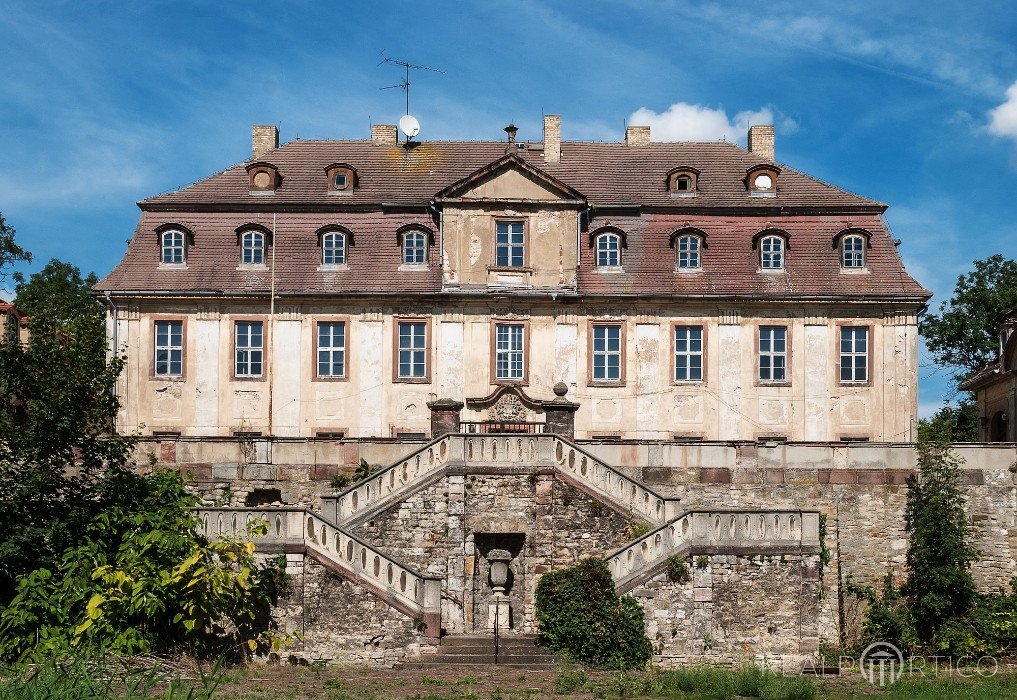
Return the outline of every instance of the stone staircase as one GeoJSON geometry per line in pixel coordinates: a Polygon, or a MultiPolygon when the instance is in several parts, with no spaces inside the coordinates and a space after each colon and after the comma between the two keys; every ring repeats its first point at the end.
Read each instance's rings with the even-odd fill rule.
{"type": "Polygon", "coordinates": [[[501,636],[496,649],[494,637],[490,634],[456,635],[443,638],[441,645],[435,653],[424,655],[410,662],[404,662],[402,666],[410,668],[421,668],[425,669],[430,667],[499,665],[514,668],[537,670],[554,668],[560,661],[559,657],[537,644],[535,635],[522,635],[514,634],[501,636]]]}

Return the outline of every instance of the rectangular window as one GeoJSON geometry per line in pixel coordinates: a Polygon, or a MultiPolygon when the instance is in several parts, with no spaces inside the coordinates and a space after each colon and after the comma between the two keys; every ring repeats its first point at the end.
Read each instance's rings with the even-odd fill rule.
{"type": "Polygon", "coordinates": [[[178,377],[183,375],[183,321],[155,321],[155,343],[154,372],[156,376],[178,377]]]}
{"type": "Polygon", "coordinates": [[[346,374],[346,323],[342,321],[317,323],[317,337],[316,352],[317,376],[325,378],[344,378],[346,374]]]}
{"type": "Polygon", "coordinates": [[[261,377],[263,370],[263,323],[259,321],[238,321],[235,325],[235,377],[261,377]]]}
{"type": "Polygon", "coordinates": [[[842,383],[864,383],[868,381],[868,354],[869,348],[868,335],[869,327],[840,327],[840,379],[842,383]]]}
{"type": "Polygon", "coordinates": [[[591,351],[592,373],[591,379],[595,382],[622,382],[622,328],[618,325],[592,325],[592,344],[591,351]]]}
{"type": "Polygon", "coordinates": [[[674,378],[676,382],[694,382],[703,381],[703,326],[674,326],[674,378]]]}
{"type": "Polygon", "coordinates": [[[764,382],[787,382],[787,328],[782,326],[764,326],[759,328],[759,381],[764,382]]]}
{"type": "Polygon", "coordinates": [[[498,221],[496,225],[496,267],[524,267],[524,223],[520,221],[498,221]]]}
{"type": "Polygon", "coordinates": [[[425,379],[427,375],[427,321],[407,321],[398,323],[398,332],[397,377],[403,379],[425,379]]]}
{"type": "Polygon", "coordinates": [[[524,326],[520,324],[498,324],[494,327],[496,332],[495,359],[495,379],[500,380],[523,380],[525,376],[524,337],[524,326]]]}

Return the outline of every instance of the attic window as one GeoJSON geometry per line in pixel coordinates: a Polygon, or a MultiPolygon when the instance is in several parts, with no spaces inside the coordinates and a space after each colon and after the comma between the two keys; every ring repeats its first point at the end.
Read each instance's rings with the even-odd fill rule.
{"type": "Polygon", "coordinates": [[[773,165],[764,165],[755,166],[748,171],[746,178],[746,183],[751,197],[775,197],[777,194],[777,185],[779,170],[773,165]]]}
{"type": "Polygon", "coordinates": [[[273,164],[262,162],[255,162],[246,166],[249,178],[249,187],[251,194],[272,194],[277,188],[279,184],[279,175],[278,170],[273,164]]]}
{"type": "Polygon", "coordinates": [[[341,163],[335,163],[326,167],[325,169],[329,194],[351,194],[356,184],[356,172],[351,166],[341,163]]]}
{"type": "Polygon", "coordinates": [[[673,197],[692,197],[696,196],[697,190],[697,182],[699,171],[693,168],[684,167],[674,169],[668,173],[667,182],[667,188],[673,197]]]}

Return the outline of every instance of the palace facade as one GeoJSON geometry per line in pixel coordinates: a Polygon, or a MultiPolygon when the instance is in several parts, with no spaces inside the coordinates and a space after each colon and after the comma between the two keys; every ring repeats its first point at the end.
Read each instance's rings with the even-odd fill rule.
{"type": "Polygon", "coordinates": [[[917,314],[931,295],[905,269],[883,217],[886,205],[817,180],[775,160],[773,126],[751,126],[747,150],[727,142],[653,143],[648,127],[630,126],[622,143],[560,141],[560,118],[546,116],[542,141],[517,140],[514,126],[504,141],[400,142],[394,126],[374,125],[371,140],[292,141],[280,146],[276,127],[254,126],[251,158],[183,189],[140,201],[141,217],[122,262],[95,288],[108,305],[110,340],[127,355],[118,429],[165,436],[430,437],[435,411],[458,413],[462,431],[541,431],[550,401],[571,406],[574,438],[678,440],[909,441],[917,418],[917,314]]]}

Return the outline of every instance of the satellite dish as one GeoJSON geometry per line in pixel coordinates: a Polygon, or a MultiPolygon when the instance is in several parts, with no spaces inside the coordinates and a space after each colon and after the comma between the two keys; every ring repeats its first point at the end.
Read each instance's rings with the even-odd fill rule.
{"type": "Polygon", "coordinates": [[[400,118],[398,124],[400,129],[407,138],[407,139],[411,139],[419,133],[420,127],[418,120],[414,117],[407,114],[400,118]]]}

